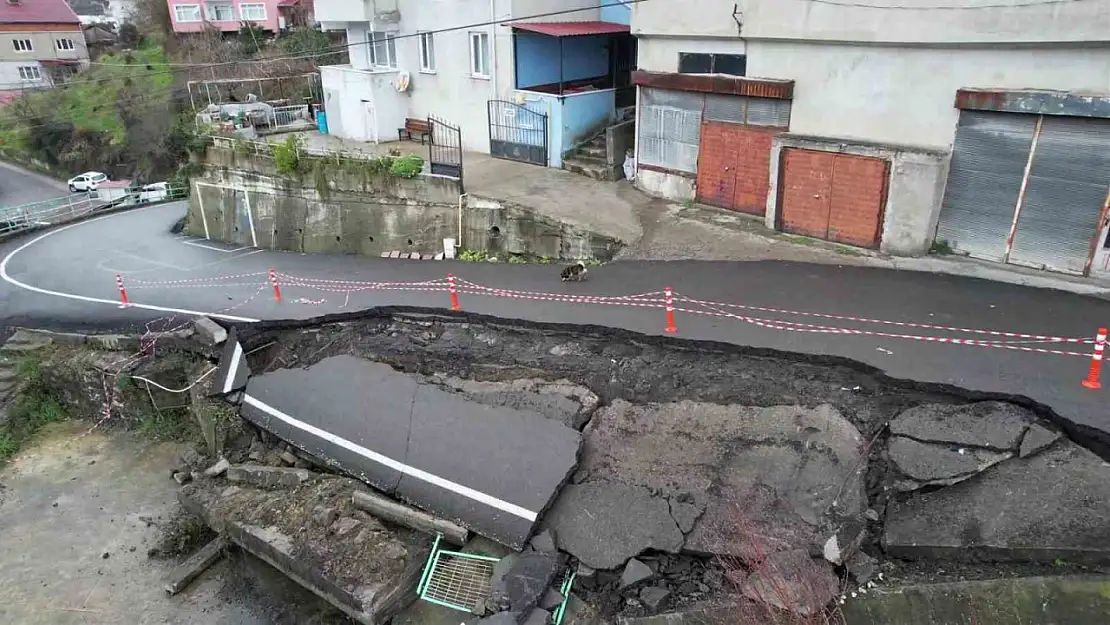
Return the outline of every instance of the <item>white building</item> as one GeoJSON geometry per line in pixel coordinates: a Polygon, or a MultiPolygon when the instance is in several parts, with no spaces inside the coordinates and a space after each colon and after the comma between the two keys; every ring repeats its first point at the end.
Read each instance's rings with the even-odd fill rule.
{"type": "Polygon", "coordinates": [[[831,0],[684,0],[680,11],[674,3],[644,2],[632,6],[632,31],[639,41],[637,183],[648,191],[674,198],[689,198],[763,216],[770,227],[900,254],[921,254],[940,241],[970,256],[1069,272],[1110,271],[1106,207],[1110,177],[1110,0],[996,2],[992,0],[871,0],[865,3],[831,0]]]}
{"type": "Polygon", "coordinates": [[[628,9],[623,6],[623,21],[605,22],[597,0],[315,0],[316,19],[324,30],[346,30],[351,64],[321,67],[321,79],[329,134],[367,142],[396,141],[407,119],[424,120],[435,117],[460,128],[462,149],[489,153],[492,141],[494,155],[559,166],[562,154],[617,117],[617,73],[629,77],[630,67],[617,68],[615,40],[630,41],[628,9]],[[548,17],[542,14],[582,9],[548,17]],[[561,116],[573,106],[574,115],[561,116]]]}

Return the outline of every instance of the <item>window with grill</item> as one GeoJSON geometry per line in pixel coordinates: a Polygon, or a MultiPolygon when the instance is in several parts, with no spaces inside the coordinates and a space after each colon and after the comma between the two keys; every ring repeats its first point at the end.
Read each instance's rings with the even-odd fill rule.
{"type": "Polygon", "coordinates": [[[266,21],[267,17],[265,5],[260,3],[252,3],[248,4],[240,4],[239,8],[242,21],[250,21],[257,22],[266,21]]]}
{"type": "Polygon", "coordinates": [[[370,44],[370,62],[374,67],[395,69],[397,66],[396,47],[395,40],[390,34],[382,32],[372,32],[368,33],[367,37],[370,44]]]}
{"type": "Polygon", "coordinates": [[[29,52],[33,51],[33,47],[32,43],[30,39],[14,39],[13,42],[13,47],[16,52],[29,52]]]}
{"type": "Polygon", "coordinates": [[[742,96],[708,94],[705,99],[704,118],[709,121],[720,121],[741,124],[788,128],[791,110],[791,100],[742,96]]]}
{"type": "Polygon", "coordinates": [[[704,95],[700,94],[649,88],[643,88],[641,94],[641,107],[639,124],[639,163],[687,173],[696,173],[704,95]]]}
{"type": "Polygon", "coordinates": [[[21,80],[39,80],[41,76],[39,68],[35,66],[20,66],[18,69],[21,80]]]}
{"type": "Polygon", "coordinates": [[[701,53],[679,53],[679,73],[698,74],[722,74],[740,76],[746,76],[746,55],[701,53]]]}

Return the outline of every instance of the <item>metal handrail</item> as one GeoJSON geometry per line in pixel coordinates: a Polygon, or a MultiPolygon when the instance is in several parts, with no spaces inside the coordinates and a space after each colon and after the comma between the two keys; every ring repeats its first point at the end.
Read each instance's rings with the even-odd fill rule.
{"type": "Polygon", "coordinates": [[[61,224],[92,213],[100,209],[128,205],[179,200],[188,196],[189,188],[168,186],[164,197],[142,199],[141,187],[132,187],[124,189],[120,197],[110,200],[102,200],[96,190],[12,207],[0,207],[0,235],[61,224]]]}

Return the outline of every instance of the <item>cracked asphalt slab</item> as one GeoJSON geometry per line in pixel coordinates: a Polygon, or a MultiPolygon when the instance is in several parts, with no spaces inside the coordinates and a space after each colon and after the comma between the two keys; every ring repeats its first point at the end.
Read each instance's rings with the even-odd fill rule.
{"type": "MultiPolygon", "coordinates": [[[[1061,292],[1036,289],[955,276],[783,262],[620,261],[594,269],[583,283],[560,283],[558,266],[394,260],[348,256],[322,256],[229,247],[171,234],[170,227],[184,215],[184,204],[172,203],[104,216],[0,244],[2,302],[0,312],[7,323],[92,327],[135,325],[181,310],[229,315],[246,319],[303,319],[385,305],[449,307],[446,291],[355,290],[348,293],[284,284],[279,304],[266,283],[268,269],[313,280],[406,282],[442,279],[451,271],[461,280],[497,288],[571,295],[625,295],[661,291],[666,285],[685,297],[753,306],[903,322],[1069,337],[1090,337],[1110,320],[1110,301],[1061,292]],[[147,288],[138,281],[192,280],[242,274],[254,274],[206,288],[187,283],[147,288]],[[152,307],[119,309],[114,274],[123,274],[131,302],[152,307]]],[[[1106,409],[1108,389],[1093,391],[1080,386],[1089,366],[1089,358],[1030,353],[1001,348],[943,344],[886,337],[792,331],[768,328],[736,319],[678,312],[678,337],[722,342],[823,356],[845,357],[871,365],[896,378],[957,386],[991,395],[1028,398],[1055,411],[1079,433],[1110,444],[1110,413],[1106,409]]],[[[482,296],[464,293],[460,297],[464,311],[540,322],[617,327],[649,334],[663,334],[665,319],[662,309],[482,296]]],[[[980,339],[993,337],[736,309],[736,314],[882,332],[980,339]]],[[[1004,338],[1010,345],[1083,352],[1090,346],[1004,338]]]]}

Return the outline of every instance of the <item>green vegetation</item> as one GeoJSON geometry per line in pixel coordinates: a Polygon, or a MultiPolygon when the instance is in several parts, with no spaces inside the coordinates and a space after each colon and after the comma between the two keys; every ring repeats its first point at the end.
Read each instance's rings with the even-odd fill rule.
{"type": "Polygon", "coordinates": [[[19,377],[22,381],[21,392],[17,395],[14,403],[9,410],[8,420],[0,428],[0,462],[7,460],[16,453],[45,425],[66,419],[65,409],[43,381],[41,353],[21,360],[18,370],[19,377]]]}
{"type": "Polygon", "coordinates": [[[956,253],[947,240],[935,240],[930,249],[930,254],[939,255],[951,255],[956,253]]]}
{"type": "Polygon", "coordinates": [[[404,178],[413,178],[419,175],[423,169],[424,159],[418,156],[410,155],[393,159],[389,171],[391,175],[404,178]]]}

